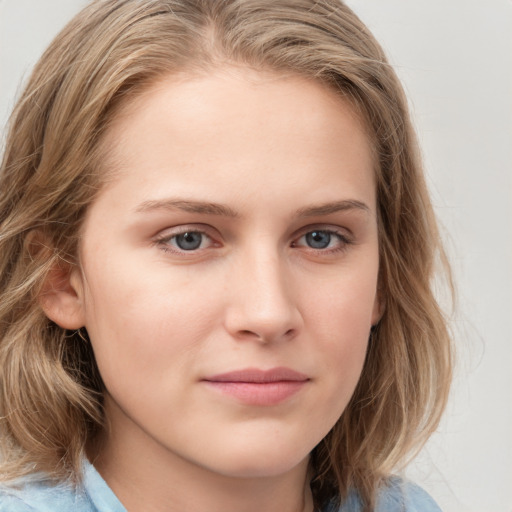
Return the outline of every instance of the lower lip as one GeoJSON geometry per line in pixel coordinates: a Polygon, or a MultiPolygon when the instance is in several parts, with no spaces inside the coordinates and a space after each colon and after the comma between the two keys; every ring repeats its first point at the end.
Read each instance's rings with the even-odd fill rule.
{"type": "Polygon", "coordinates": [[[308,381],[288,381],[266,382],[235,382],[213,381],[203,381],[211,388],[223,394],[234,398],[247,405],[262,406],[270,406],[279,404],[290,398],[301,390],[305,386],[308,381]]]}

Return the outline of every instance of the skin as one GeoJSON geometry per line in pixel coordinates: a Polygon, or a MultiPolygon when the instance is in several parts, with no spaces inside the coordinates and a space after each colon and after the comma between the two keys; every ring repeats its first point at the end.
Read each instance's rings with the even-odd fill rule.
{"type": "Polygon", "coordinates": [[[291,512],[313,509],[308,482],[309,453],[339,419],[353,392],[363,366],[370,328],[380,317],[377,282],[379,264],[375,188],[371,150],[363,125],[347,102],[321,84],[297,77],[241,69],[220,69],[205,76],[170,76],[124,107],[105,139],[110,152],[104,166],[116,176],[102,191],[86,215],[80,251],[81,268],[72,270],[65,284],[55,282],[43,305],[49,317],[67,329],[86,326],[106,388],[105,411],[109,427],[89,456],[128,511],[291,512]],[[211,387],[205,380],[210,376],[247,368],[268,369],[285,366],[308,377],[293,395],[272,405],[251,404],[211,387]]]}

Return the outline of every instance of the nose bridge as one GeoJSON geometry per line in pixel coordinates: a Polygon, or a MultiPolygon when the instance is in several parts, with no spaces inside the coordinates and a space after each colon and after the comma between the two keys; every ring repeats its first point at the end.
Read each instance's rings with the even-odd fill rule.
{"type": "Polygon", "coordinates": [[[227,318],[228,330],[237,337],[244,336],[255,337],[263,341],[273,341],[285,337],[289,337],[298,331],[301,321],[300,314],[291,287],[290,270],[286,260],[275,246],[270,243],[262,243],[255,247],[249,248],[238,256],[236,264],[237,268],[234,272],[233,292],[227,318]]]}

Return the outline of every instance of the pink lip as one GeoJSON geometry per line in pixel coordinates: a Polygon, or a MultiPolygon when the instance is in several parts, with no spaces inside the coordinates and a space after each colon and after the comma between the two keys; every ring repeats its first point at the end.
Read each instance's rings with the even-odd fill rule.
{"type": "Polygon", "coordinates": [[[263,370],[251,368],[215,375],[202,379],[208,386],[221,393],[232,397],[248,405],[269,406],[281,403],[301,390],[310,380],[308,376],[285,367],[279,367],[268,370],[263,370]]]}

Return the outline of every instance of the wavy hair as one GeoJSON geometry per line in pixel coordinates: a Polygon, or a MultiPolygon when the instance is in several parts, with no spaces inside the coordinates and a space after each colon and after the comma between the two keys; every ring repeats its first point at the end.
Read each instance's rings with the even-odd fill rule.
{"type": "Polygon", "coordinates": [[[420,448],[437,426],[447,399],[452,364],[451,345],[446,320],[436,301],[432,289],[434,272],[444,255],[424,178],[415,136],[402,87],[377,41],[352,11],[339,0],[94,0],[60,32],[37,64],[11,116],[0,173],[0,444],[2,451],[1,478],[5,480],[39,470],[58,480],[80,478],[80,460],[87,444],[103,426],[102,384],[85,331],[67,332],[47,319],[38,301],[49,272],[65,262],[77,264],[77,247],[85,212],[110,174],[101,166],[106,154],[101,142],[118,109],[157,80],[174,72],[203,72],[226,63],[301,75],[321,82],[349,100],[365,122],[375,158],[380,257],[379,293],[386,307],[382,319],[373,330],[363,371],[352,399],[340,419],[311,454],[312,488],[317,506],[356,489],[369,511],[374,504],[378,486],[420,448]]]}

